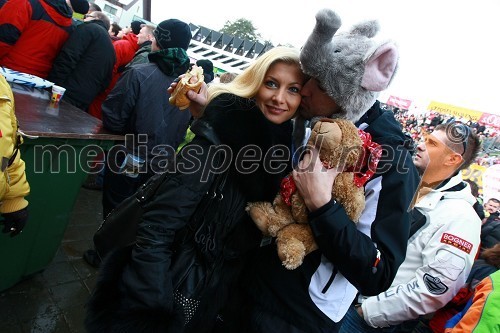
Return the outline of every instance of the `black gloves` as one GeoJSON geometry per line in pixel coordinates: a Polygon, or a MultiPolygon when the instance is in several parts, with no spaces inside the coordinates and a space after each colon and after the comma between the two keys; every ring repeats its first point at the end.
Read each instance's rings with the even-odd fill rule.
{"type": "Polygon", "coordinates": [[[9,213],[2,213],[3,220],[0,220],[0,224],[4,225],[2,232],[5,233],[10,233],[10,236],[13,237],[19,234],[25,226],[28,219],[28,211],[27,207],[17,211],[9,213]]]}

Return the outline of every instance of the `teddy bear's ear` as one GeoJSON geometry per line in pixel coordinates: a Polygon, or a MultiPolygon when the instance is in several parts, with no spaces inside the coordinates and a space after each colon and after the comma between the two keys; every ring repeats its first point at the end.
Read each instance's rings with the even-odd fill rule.
{"type": "Polygon", "coordinates": [[[365,69],[361,84],[362,87],[369,91],[380,92],[387,88],[395,73],[398,61],[398,51],[396,47],[393,43],[389,42],[382,45],[377,48],[374,53],[370,56],[365,65],[365,69]]]}

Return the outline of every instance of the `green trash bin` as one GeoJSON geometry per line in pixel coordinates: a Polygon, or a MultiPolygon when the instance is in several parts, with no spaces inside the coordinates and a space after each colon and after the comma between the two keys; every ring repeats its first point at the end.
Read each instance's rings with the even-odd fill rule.
{"type": "Polygon", "coordinates": [[[44,269],[53,259],[61,243],[80,189],[89,169],[87,163],[97,152],[110,148],[116,139],[123,139],[121,137],[110,135],[103,131],[99,120],[66,103],[61,103],[57,118],[51,109],[49,113],[45,112],[48,102],[48,94],[46,100],[34,97],[28,94],[17,94],[13,87],[16,103],[16,114],[22,131],[33,138],[25,138],[20,150],[21,156],[26,165],[26,176],[31,188],[28,198],[29,220],[22,233],[12,238],[6,234],[0,234],[0,291],[7,289],[27,277],[44,269]]]}

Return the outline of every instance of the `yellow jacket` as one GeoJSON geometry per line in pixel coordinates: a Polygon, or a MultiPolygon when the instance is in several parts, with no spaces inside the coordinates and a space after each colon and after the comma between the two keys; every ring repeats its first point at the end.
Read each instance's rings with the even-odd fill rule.
{"type": "Polygon", "coordinates": [[[8,166],[9,159],[13,156],[15,149],[17,130],[17,120],[14,113],[15,107],[13,94],[11,89],[4,77],[0,74],[0,213],[9,213],[17,211],[26,207],[29,204],[25,198],[30,192],[30,188],[25,176],[25,164],[20,156],[20,152],[18,152],[12,164],[8,166]]]}

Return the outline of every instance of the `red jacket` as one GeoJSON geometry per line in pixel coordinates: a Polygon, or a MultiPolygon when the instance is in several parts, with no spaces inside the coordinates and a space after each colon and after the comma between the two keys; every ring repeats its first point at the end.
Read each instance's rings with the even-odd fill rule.
{"type": "Polygon", "coordinates": [[[129,33],[120,40],[113,42],[114,50],[115,48],[116,59],[110,84],[105,90],[97,96],[89,107],[88,112],[93,116],[102,120],[102,104],[116,84],[124,68],[133,58],[139,47],[137,43],[137,37],[134,33],[129,33]]]}
{"type": "Polygon", "coordinates": [[[127,34],[121,39],[114,42],[113,45],[115,49],[117,61],[115,67],[116,72],[121,72],[124,66],[130,62],[133,58],[136,52],[139,48],[137,35],[131,33],[127,34]]]}
{"type": "Polygon", "coordinates": [[[64,0],[8,0],[0,9],[0,65],[15,70],[46,78],[58,53],[72,31],[72,11],[64,0]]]}

